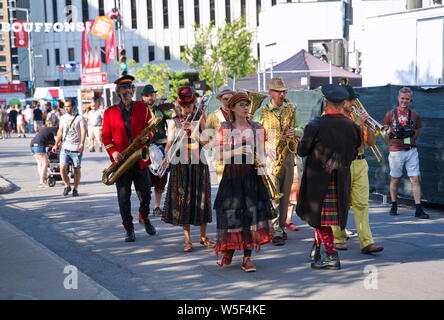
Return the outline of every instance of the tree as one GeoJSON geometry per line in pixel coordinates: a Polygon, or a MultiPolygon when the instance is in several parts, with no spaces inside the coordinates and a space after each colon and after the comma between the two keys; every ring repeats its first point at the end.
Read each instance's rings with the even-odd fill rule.
{"type": "Polygon", "coordinates": [[[180,87],[189,83],[189,80],[185,78],[185,72],[178,72],[176,73],[171,73],[169,79],[170,88],[169,95],[169,99],[174,102],[177,98],[177,89],[180,87]]]}
{"type": "Polygon", "coordinates": [[[158,92],[158,97],[168,96],[170,100],[174,100],[177,98],[176,93],[177,90],[180,86],[185,85],[190,81],[184,78],[185,76],[185,72],[171,73],[171,69],[165,64],[152,64],[144,63],[141,68],[137,68],[137,63],[133,60],[128,61],[128,66],[135,69],[135,73],[134,75],[137,82],[143,82],[151,84],[158,92]],[[169,91],[167,90],[169,85],[169,91]]]}
{"type": "Polygon", "coordinates": [[[240,78],[256,72],[257,66],[257,59],[252,56],[251,51],[251,45],[253,41],[253,33],[247,30],[246,22],[244,16],[242,18],[232,23],[227,23],[223,29],[219,29],[218,34],[218,47],[217,54],[222,64],[227,76],[231,78],[240,78]]]}
{"type": "Polygon", "coordinates": [[[239,78],[255,72],[256,71],[257,61],[251,54],[251,45],[253,40],[254,34],[247,29],[245,18],[242,18],[232,23],[228,23],[222,28],[215,31],[214,23],[208,26],[194,25],[194,32],[195,44],[191,46],[186,46],[181,58],[193,68],[198,71],[200,80],[204,80],[210,85],[214,87],[218,87],[228,82],[228,78],[239,78]]]}

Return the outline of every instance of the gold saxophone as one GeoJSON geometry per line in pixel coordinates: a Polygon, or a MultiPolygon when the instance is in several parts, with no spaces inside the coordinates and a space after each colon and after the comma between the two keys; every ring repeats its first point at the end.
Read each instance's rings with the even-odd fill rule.
{"type": "Polygon", "coordinates": [[[283,125],[284,130],[282,131],[281,136],[277,145],[276,152],[276,156],[277,158],[275,164],[276,164],[272,174],[275,176],[279,175],[289,154],[296,154],[297,150],[297,142],[295,137],[291,138],[287,138],[285,132],[289,129],[294,127],[296,113],[294,108],[292,104],[289,104],[288,110],[283,110],[281,117],[283,125]]]}
{"type": "Polygon", "coordinates": [[[111,185],[115,183],[130,167],[140,160],[149,161],[149,153],[147,145],[137,151],[137,148],[140,144],[141,139],[152,131],[159,123],[163,119],[160,117],[154,117],[148,122],[147,126],[141,133],[121,154],[125,157],[120,161],[114,162],[107,168],[103,171],[102,182],[107,185],[111,185]]]}
{"type": "MultiPolygon", "coordinates": [[[[263,101],[267,96],[256,92],[246,91],[247,94],[251,102],[251,106],[249,111],[250,115],[250,118],[252,118],[254,114],[261,105],[263,101]]],[[[281,193],[279,193],[274,183],[269,175],[265,174],[266,175],[261,175],[261,178],[273,201],[278,200],[283,196],[281,193]]],[[[260,169],[260,165],[257,159],[259,159],[256,152],[254,160],[256,169],[260,169]]]]}
{"type": "MultiPolygon", "coordinates": [[[[265,186],[269,193],[271,200],[275,201],[280,199],[283,195],[284,194],[279,193],[274,183],[268,174],[264,174],[266,175],[260,175],[263,182],[265,186]]],[[[260,165],[257,159],[257,153],[255,156],[255,166],[258,171],[260,167],[260,165]]],[[[266,168],[263,169],[266,170],[266,168]]]]}

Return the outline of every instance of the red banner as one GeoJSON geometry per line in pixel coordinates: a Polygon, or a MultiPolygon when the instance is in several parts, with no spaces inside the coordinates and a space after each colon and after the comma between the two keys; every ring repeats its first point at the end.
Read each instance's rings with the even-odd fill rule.
{"type": "Polygon", "coordinates": [[[15,23],[19,24],[22,26],[22,30],[14,33],[15,35],[15,46],[18,47],[23,48],[27,48],[29,44],[28,31],[27,33],[24,29],[24,23],[26,23],[26,21],[15,21],[15,23]]]}
{"type": "Polygon", "coordinates": [[[106,64],[108,64],[112,61],[117,58],[117,44],[116,40],[115,29],[111,30],[110,35],[106,41],[106,64]]]}
{"type": "Polygon", "coordinates": [[[82,85],[102,85],[107,84],[107,73],[92,73],[90,74],[83,74],[81,79],[82,85]]]}
{"type": "Polygon", "coordinates": [[[0,84],[0,93],[6,94],[7,93],[24,93],[25,91],[25,84],[21,83],[19,84],[0,84]]]}

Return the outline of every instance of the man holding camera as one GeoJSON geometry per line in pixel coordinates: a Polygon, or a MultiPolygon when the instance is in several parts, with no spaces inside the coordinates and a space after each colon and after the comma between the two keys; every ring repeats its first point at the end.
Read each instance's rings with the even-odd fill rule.
{"type": "Polygon", "coordinates": [[[416,207],[415,217],[422,219],[429,219],[429,215],[424,212],[421,205],[421,194],[420,175],[418,151],[417,152],[416,143],[422,124],[421,120],[417,112],[408,108],[412,101],[413,92],[409,87],[404,87],[400,89],[398,97],[399,106],[394,109],[387,112],[382,123],[390,127],[390,134],[384,138],[388,142],[390,149],[389,161],[391,181],[390,184],[390,192],[392,203],[390,215],[398,215],[397,210],[397,203],[398,185],[403,173],[403,167],[405,166],[412,185],[414,199],[416,207]]]}

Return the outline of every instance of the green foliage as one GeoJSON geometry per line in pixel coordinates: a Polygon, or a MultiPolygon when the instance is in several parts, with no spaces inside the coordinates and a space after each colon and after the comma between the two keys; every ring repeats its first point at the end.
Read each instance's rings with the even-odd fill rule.
{"type": "Polygon", "coordinates": [[[257,61],[251,54],[251,46],[254,35],[247,29],[245,17],[231,23],[227,23],[224,28],[216,30],[214,24],[208,26],[194,25],[194,34],[195,42],[193,46],[186,46],[184,51],[181,55],[182,59],[199,72],[199,80],[205,80],[209,86],[219,87],[226,83],[229,78],[239,78],[255,72],[256,71],[257,61]]]}
{"type": "MultiPolygon", "coordinates": [[[[185,72],[171,73],[171,69],[165,64],[152,64],[144,63],[141,68],[137,68],[138,64],[134,60],[130,60],[128,63],[128,67],[135,70],[134,76],[137,82],[148,83],[152,85],[158,92],[158,97],[168,96],[172,100],[177,99],[176,92],[180,86],[188,84],[189,79],[184,79],[185,72]],[[169,85],[170,88],[169,93],[167,90],[169,85]]],[[[114,66],[119,69],[119,63],[115,63],[114,66]]]]}
{"type": "Polygon", "coordinates": [[[177,98],[177,94],[176,93],[178,88],[189,83],[189,80],[185,78],[185,72],[179,72],[175,73],[171,73],[169,79],[170,88],[169,95],[169,99],[174,102],[177,98]]]}

